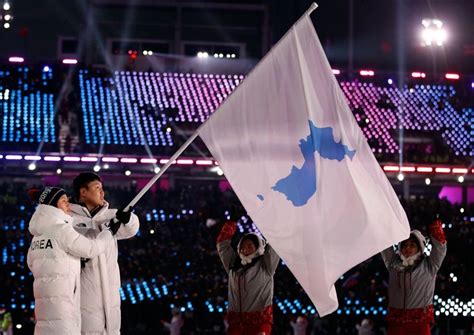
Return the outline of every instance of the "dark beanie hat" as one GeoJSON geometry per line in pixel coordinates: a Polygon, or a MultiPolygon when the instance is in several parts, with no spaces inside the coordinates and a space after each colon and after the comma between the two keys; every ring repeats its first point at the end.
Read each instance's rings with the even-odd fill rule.
{"type": "Polygon", "coordinates": [[[96,181],[102,182],[102,180],[100,176],[95,173],[91,172],[83,172],[78,175],[78,176],[74,178],[73,183],[74,194],[77,200],[79,197],[81,188],[86,188],[90,182],[96,181]]]}
{"type": "Polygon", "coordinates": [[[28,194],[31,200],[39,204],[49,205],[52,206],[57,207],[57,202],[63,195],[67,195],[63,188],[56,187],[46,187],[41,190],[35,189],[28,190],[28,194]]]}

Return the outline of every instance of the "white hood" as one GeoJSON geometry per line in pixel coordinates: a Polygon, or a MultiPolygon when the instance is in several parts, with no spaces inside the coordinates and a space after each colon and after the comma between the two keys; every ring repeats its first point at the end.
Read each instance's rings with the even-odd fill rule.
{"type": "MultiPolygon", "coordinates": [[[[417,239],[420,249],[422,255],[426,247],[426,239],[423,235],[419,230],[411,230],[409,239],[410,238],[413,236],[417,239]]],[[[403,241],[401,241],[398,245],[398,252],[400,255],[401,251],[401,245],[403,241]]]]}
{"type": "Polygon", "coordinates": [[[55,207],[49,205],[45,205],[41,204],[37,208],[32,217],[29,223],[29,229],[30,233],[34,236],[38,236],[44,234],[44,232],[54,224],[63,223],[68,223],[72,224],[73,218],[69,215],[65,213],[61,210],[55,207]]]}

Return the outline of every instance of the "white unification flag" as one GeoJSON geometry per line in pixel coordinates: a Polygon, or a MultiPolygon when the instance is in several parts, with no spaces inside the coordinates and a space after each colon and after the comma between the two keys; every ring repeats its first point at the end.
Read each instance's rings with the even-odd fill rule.
{"type": "Polygon", "coordinates": [[[377,253],[409,236],[409,226],[406,215],[393,189],[375,158],[351,112],[330,67],[308,13],[304,15],[262,60],[234,92],[201,128],[199,134],[222,169],[235,192],[252,219],[301,284],[322,316],[335,311],[338,305],[334,283],[349,269],[377,253]]]}

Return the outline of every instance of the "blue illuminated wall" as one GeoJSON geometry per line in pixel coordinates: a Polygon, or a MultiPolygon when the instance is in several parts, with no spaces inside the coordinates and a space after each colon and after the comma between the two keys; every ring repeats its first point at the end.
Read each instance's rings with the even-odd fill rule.
{"type": "Polygon", "coordinates": [[[56,138],[55,113],[54,108],[55,98],[50,88],[53,78],[52,70],[48,69],[33,74],[30,68],[21,66],[16,68],[0,69],[0,109],[1,131],[0,141],[10,143],[38,143],[43,141],[46,143],[56,143],[56,138]]]}

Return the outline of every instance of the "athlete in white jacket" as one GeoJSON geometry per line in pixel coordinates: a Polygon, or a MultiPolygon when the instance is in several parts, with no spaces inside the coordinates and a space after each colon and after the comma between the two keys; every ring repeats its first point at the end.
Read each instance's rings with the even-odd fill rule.
{"type": "Polygon", "coordinates": [[[75,335],[80,334],[81,317],[80,312],[80,257],[95,257],[106,250],[107,244],[112,245],[113,241],[112,232],[106,229],[101,232],[95,240],[91,240],[76,232],[72,225],[72,217],[67,214],[69,207],[69,202],[64,190],[54,187],[47,187],[41,191],[37,190],[28,193],[39,204],[29,223],[29,230],[33,237],[27,256],[27,263],[34,276],[35,318],[36,316],[35,334],[60,335],[68,334],[75,335]]]}
{"type": "Polygon", "coordinates": [[[109,209],[109,204],[105,201],[101,178],[96,174],[88,172],[77,176],[73,182],[76,204],[71,204],[71,211],[76,229],[88,237],[98,236],[102,227],[115,218],[121,222],[113,243],[100,256],[88,260],[81,272],[81,310],[82,322],[81,333],[89,335],[100,335],[104,334],[111,335],[120,334],[121,317],[120,308],[120,274],[118,264],[118,249],[117,240],[131,238],[137,234],[139,227],[139,221],[136,215],[115,209],[109,209]]]}

